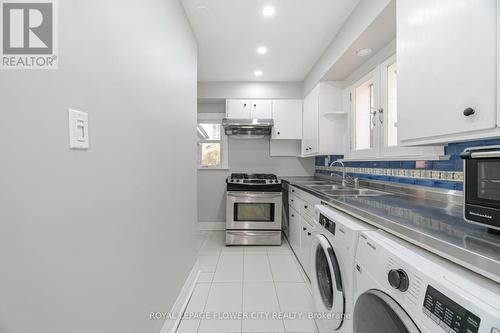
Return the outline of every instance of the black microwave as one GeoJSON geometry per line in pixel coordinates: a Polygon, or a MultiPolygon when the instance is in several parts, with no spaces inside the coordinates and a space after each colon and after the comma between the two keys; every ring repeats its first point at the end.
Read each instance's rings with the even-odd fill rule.
{"type": "Polygon", "coordinates": [[[464,205],[464,219],[469,222],[486,226],[497,231],[500,231],[500,146],[491,146],[489,147],[468,148],[460,155],[464,161],[464,173],[465,177],[464,182],[464,196],[465,200],[464,205]]]}

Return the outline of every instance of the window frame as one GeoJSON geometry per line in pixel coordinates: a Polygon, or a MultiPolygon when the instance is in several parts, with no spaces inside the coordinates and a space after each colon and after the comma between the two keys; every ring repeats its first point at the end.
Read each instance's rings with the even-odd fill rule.
{"type": "Polygon", "coordinates": [[[357,132],[356,123],[356,89],[360,86],[371,80],[373,85],[373,109],[378,110],[380,92],[379,94],[379,86],[377,82],[379,82],[379,74],[376,67],[375,68],[351,85],[349,89],[350,93],[349,127],[350,129],[349,154],[349,158],[361,158],[374,156],[378,156],[379,145],[378,140],[379,136],[379,126],[375,126],[373,130],[373,140],[371,148],[356,150],[356,136],[357,132]]]}
{"type": "Polygon", "coordinates": [[[414,147],[400,146],[401,142],[398,138],[398,146],[388,146],[388,87],[387,68],[398,61],[395,53],[380,63],[368,73],[347,88],[350,94],[349,125],[350,123],[350,137],[349,152],[344,160],[413,160],[417,159],[422,160],[435,160],[444,155],[444,146],[418,146],[414,147]],[[355,112],[356,88],[373,77],[374,91],[374,110],[378,110],[375,119],[376,124],[375,126],[373,147],[369,149],[359,150],[355,150],[356,127],[355,112]]]}
{"type": "Polygon", "coordinates": [[[197,148],[197,170],[229,170],[228,161],[228,140],[227,136],[224,132],[222,125],[222,119],[224,115],[214,114],[208,114],[198,114],[197,122],[197,126],[200,124],[220,124],[220,129],[221,133],[220,140],[215,140],[199,139],[197,136],[197,146],[203,143],[212,142],[216,143],[220,143],[220,164],[216,166],[203,166],[198,162],[202,159],[198,155],[200,150],[197,148]]]}

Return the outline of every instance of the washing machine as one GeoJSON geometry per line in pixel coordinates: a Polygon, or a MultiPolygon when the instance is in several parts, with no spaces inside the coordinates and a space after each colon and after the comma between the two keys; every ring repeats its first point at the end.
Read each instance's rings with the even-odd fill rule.
{"type": "Polygon", "coordinates": [[[355,333],[404,333],[408,332],[437,333],[447,332],[468,333],[500,333],[500,285],[451,262],[381,231],[368,231],[361,234],[356,253],[355,272],[355,303],[353,315],[353,329],[355,333]]]}
{"type": "Polygon", "coordinates": [[[337,333],[352,333],[352,323],[349,317],[352,311],[353,281],[355,252],[360,232],[373,229],[372,227],[332,208],[318,204],[315,208],[315,218],[316,226],[313,232],[310,250],[310,272],[311,288],[315,310],[315,320],[320,332],[337,333]]]}

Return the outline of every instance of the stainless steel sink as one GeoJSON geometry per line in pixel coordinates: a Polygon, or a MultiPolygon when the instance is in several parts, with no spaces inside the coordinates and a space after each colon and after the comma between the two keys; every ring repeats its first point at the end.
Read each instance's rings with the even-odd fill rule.
{"type": "Polygon", "coordinates": [[[329,196],[369,196],[388,195],[388,193],[380,191],[368,189],[343,188],[338,189],[326,190],[320,191],[323,193],[329,196]]]}
{"type": "Polygon", "coordinates": [[[313,180],[309,181],[296,181],[297,184],[308,185],[313,185],[317,184],[318,185],[323,184],[327,184],[331,183],[328,181],[316,180],[313,180]]]}
{"type": "Polygon", "coordinates": [[[328,185],[313,185],[309,187],[312,189],[318,191],[337,190],[347,189],[351,189],[353,188],[349,188],[339,185],[335,185],[332,184],[328,185]]]}

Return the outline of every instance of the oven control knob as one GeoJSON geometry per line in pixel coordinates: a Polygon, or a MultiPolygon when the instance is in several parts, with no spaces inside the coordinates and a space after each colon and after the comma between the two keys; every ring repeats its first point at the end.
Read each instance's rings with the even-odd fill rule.
{"type": "Polygon", "coordinates": [[[409,284],[409,279],[407,274],[404,270],[400,269],[391,269],[388,274],[388,279],[389,283],[392,287],[401,291],[404,292],[408,290],[409,284]]]}

